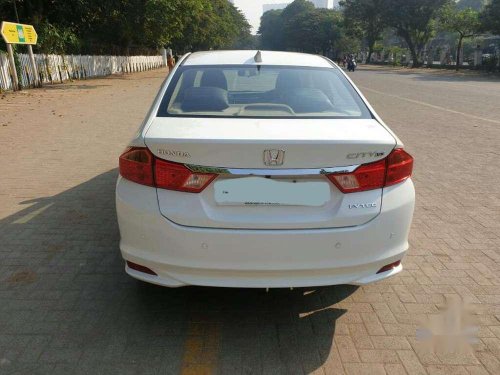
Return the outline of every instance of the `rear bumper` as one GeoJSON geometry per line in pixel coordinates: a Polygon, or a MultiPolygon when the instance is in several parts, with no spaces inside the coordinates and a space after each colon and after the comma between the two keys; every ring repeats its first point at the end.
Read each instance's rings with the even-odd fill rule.
{"type": "Polygon", "coordinates": [[[366,284],[389,277],[401,271],[401,266],[377,275],[379,268],[402,258],[408,247],[407,239],[414,206],[414,189],[411,180],[395,186],[385,189],[381,213],[374,219],[366,224],[354,227],[325,229],[283,230],[210,229],[180,226],[163,217],[159,211],[156,190],[119,178],[116,192],[117,211],[121,237],[120,246],[123,258],[152,269],[158,276],[145,274],[126,267],[127,273],[136,278],[152,283],[172,287],[187,285],[196,285],[230,287],[293,287],[344,284],[366,284]]]}

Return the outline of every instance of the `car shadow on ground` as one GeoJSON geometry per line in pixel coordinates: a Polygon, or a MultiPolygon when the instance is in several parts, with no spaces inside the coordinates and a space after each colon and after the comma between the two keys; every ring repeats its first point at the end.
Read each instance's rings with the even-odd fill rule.
{"type": "Polygon", "coordinates": [[[115,213],[114,192],[117,170],[112,170],[55,196],[40,198],[24,202],[28,207],[0,221],[0,366],[8,371],[26,373],[118,374],[129,373],[178,373],[187,369],[190,373],[207,372],[232,374],[245,373],[309,373],[323,366],[331,356],[336,322],[346,311],[334,305],[355,292],[356,286],[344,286],[269,290],[190,287],[168,289],[135,281],[125,274],[119,250],[119,236],[115,213]]]}

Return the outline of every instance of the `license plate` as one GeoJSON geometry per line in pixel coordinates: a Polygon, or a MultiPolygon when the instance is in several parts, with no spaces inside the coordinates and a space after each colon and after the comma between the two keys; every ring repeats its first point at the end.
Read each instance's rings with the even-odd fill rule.
{"type": "Polygon", "coordinates": [[[262,205],[285,206],[312,206],[319,207],[325,205],[330,199],[330,187],[328,183],[323,181],[294,182],[290,181],[281,181],[258,177],[245,177],[243,178],[231,179],[216,181],[214,186],[215,194],[215,201],[221,205],[247,205],[258,206],[262,205]]]}

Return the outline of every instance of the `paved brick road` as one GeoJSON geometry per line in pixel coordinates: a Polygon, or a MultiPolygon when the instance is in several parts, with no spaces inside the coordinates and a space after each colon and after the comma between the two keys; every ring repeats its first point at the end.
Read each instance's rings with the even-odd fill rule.
{"type": "Polygon", "coordinates": [[[198,288],[167,289],[139,284],[125,275],[119,254],[113,197],[117,157],[144,115],[166,71],[160,71],[81,82],[4,96],[0,101],[0,325],[0,374],[209,374],[300,374],[304,373],[333,374],[500,374],[500,151],[500,81],[489,82],[479,77],[373,69],[358,71],[352,75],[376,109],[404,141],[408,150],[416,157],[415,180],[417,191],[417,206],[411,237],[411,250],[404,262],[405,271],[396,278],[361,288],[346,286],[269,291],[198,288]],[[439,334],[434,319],[447,316],[442,311],[448,305],[452,318],[469,311],[471,327],[480,327],[471,349],[464,345],[452,345],[456,352],[416,339],[416,331],[439,334]],[[458,298],[467,303],[466,307],[453,307],[458,298]]]}

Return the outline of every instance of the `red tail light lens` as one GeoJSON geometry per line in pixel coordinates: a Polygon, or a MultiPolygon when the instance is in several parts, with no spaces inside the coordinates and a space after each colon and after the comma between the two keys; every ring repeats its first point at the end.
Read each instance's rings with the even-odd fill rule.
{"type": "Polygon", "coordinates": [[[152,270],[151,269],[141,265],[128,261],[126,261],[128,267],[131,269],[144,273],[157,276],[157,274],[152,270]]]}
{"type": "Polygon", "coordinates": [[[203,191],[217,176],[217,174],[201,173],[194,173],[182,164],[170,162],[155,158],[153,154],[146,148],[133,147],[128,149],[120,156],[119,163],[120,175],[129,180],[143,185],[152,186],[165,189],[196,193],[203,191]]]}
{"type": "MultiPolygon", "coordinates": [[[[121,176],[131,181],[144,185],[173,190],[196,193],[203,191],[218,175],[209,173],[194,173],[182,164],[156,159],[147,148],[132,147],[128,149],[120,156],[119,167],[121,176]]],[[[362,165],[353,172],[349,173],[336,173],[327,175],[328,179],[338,187],[344,193],[349,193],[377,189],[397,184],[404,181],[411,176],[413,167],[413,157],[402,149],[395,149],[385,159],[372,163],[362,165]]]]}
{"type": "Polygon", "coordinates": [[[387,169],[385,185],[388,186],[396,184],[402,182],[411,176],[413,167],[413,157],[406,152],[402,149],[395,149],[387,158],[387,169]]]}
{"type": "Polygon", "coordinates": [[[401,264],[401,260],[399,260],[384,266],[378,271],[377,270],[377,274],[384,272],[389,271],[397,267],[401,264]]]}
{"type": "Polygon", "coordinates": [[[156,187],[165,189],[197,193],[198,193],[205,189],[217,176],[217,174],[199,173],[194,173],[182,164],[165,161],[160,159],[156,159],[155,166],[155,173],[156,187]]]}
{"type": "Polygon", "coordinates": [[[383,187],[385,176],[386,167],[385,159],[374,163],[366,164],[359,167],[352,173],[345,173],[328,175],[328,177],[342,192],[347,193],[376,189],[383,187]]]}
{"type": "Polygon", "coordinates": [[[153,160],[153,156],[147,148],[141,148],[133,147],[126,150],[119,158],[119,170],[121,176],[129,180],[143,185],[154,186],[153,169],[152,170],[153,160]]]}
{"type": "Polygon", "coordinates": [[[362,165],[353,172],[349,173],[336,173],[327,175],[330,181],[336,185],[343,193],[349,193],[377,189],[396,184],[402,182],[411,176],[413,165],[413,158],[406,152],[402,149],[395,149],[384,159],[376,162],[362,165]]]}

